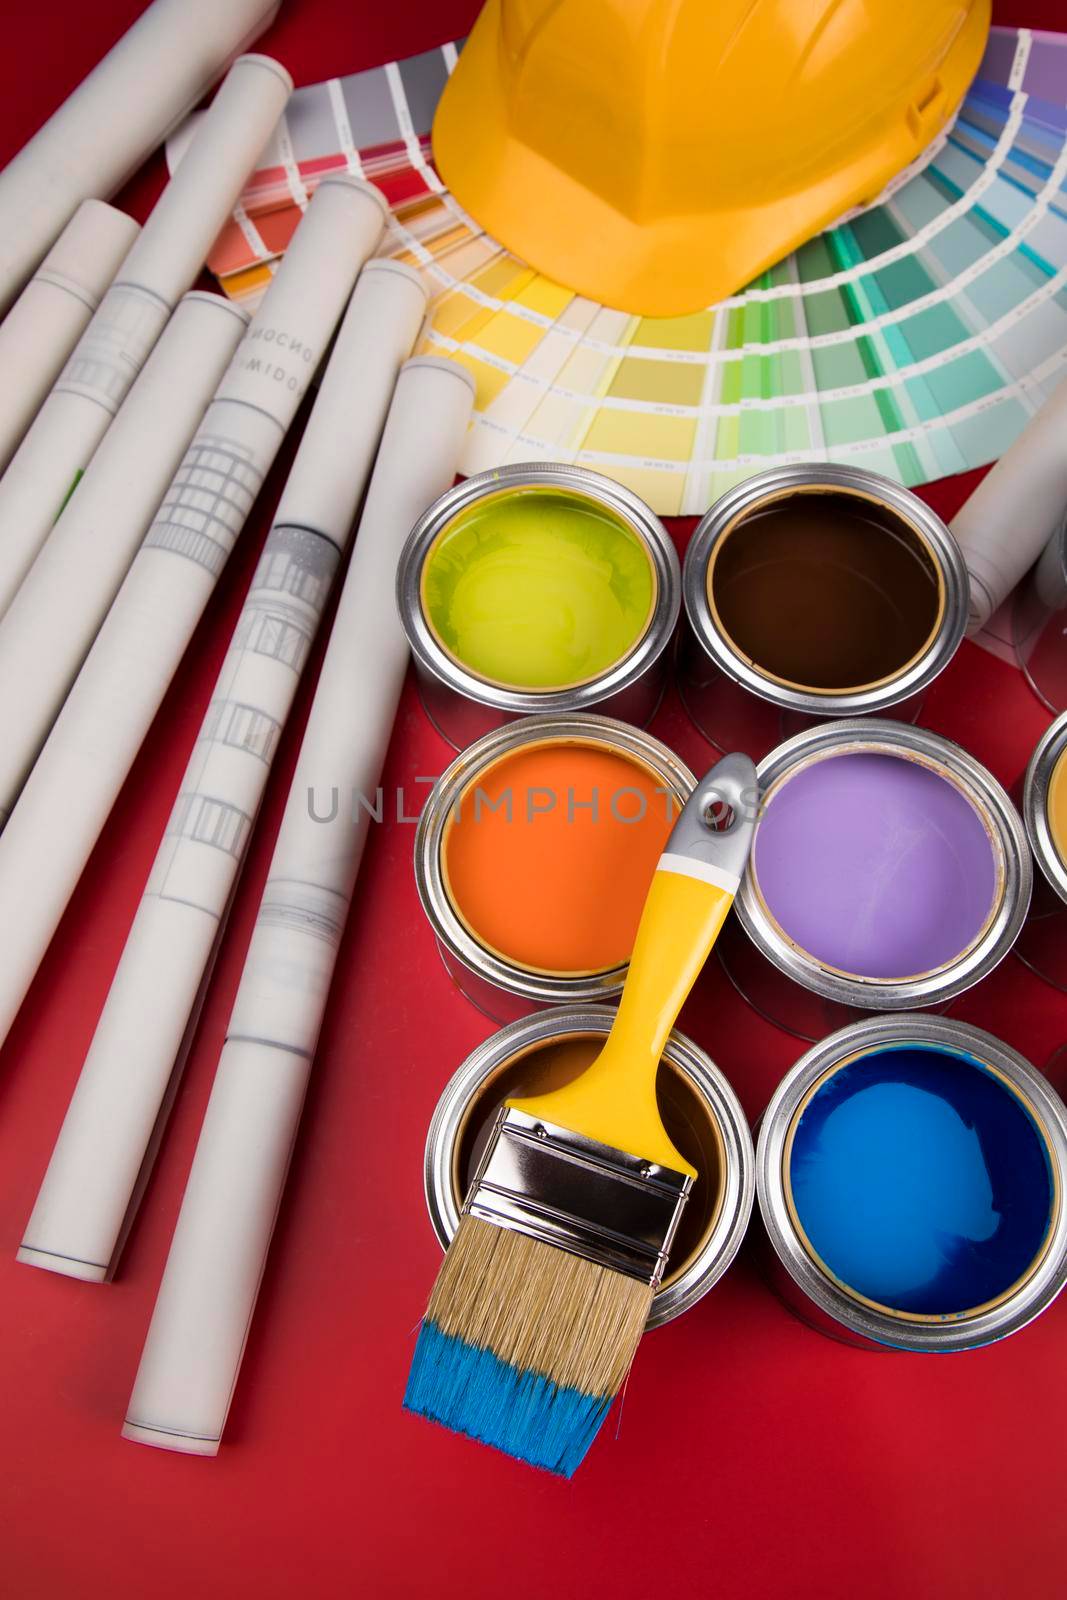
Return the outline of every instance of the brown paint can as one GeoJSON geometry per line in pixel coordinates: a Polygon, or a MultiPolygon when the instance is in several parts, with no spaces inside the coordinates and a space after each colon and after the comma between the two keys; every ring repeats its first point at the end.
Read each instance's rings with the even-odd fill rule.
{"type": "Polygon", "coordinates": [[[946,525],[912,493],[875,474],[838,466],[795,466],[760,473],[737,486],[714,505],[696,529],[686,557],[682,587],[689,628],[683,643],[680,682],[688,712],[705,737],[722,749],[741,748],[759,756],[781,739],[821,719],[892,712],[898,720],[917,716],[924,691],[955,653],[966,627],[968,588],[963,557],[946,525]]]}

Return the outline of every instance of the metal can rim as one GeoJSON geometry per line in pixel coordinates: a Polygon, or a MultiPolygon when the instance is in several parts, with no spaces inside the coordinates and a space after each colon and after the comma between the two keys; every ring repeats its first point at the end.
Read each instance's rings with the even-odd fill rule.
{"type": "Polygon", "coordinates": [[[1052,775],[1061,758],[1067,758],[1067,711],[1051,723],[1036,746],[1026,771],[1023,798],[1023,814],[1026,833],[1034,856],[1044,876],[1060,899],[1067,903],[1067,865],[1056,848],[1048,818],[1047,799],[1052,775]]]}
{"type": "Polygon", "coordinates": [[[756,1149],[756,1188],[760,1213],[774,1252],[799,1289],[821,1310],[843,1326],[880,1344],[904,1349],[946,1351],[971,1348],[1018,1331],[1047,1307],[1067,1283],[1067,1108],[1045,1078],[1016,1050],[983,1029],[949,1018],[908,1013],[887,1017],[872,1017],[839,1030],[813,1046],[788,1071],[776,1089],[761,1120],[756,1149]],[[844,1058],[909,1041],[967,1053],[999,1072],[1040,1115],[1040,1124],[1057,1165],[1055,1174],[1058,1199],[1055,1219],[1038,1265],[1010,1298],[974,1317],[946,1318],[945,1322],[911,1322],[880,1313],[842,1291],[816,1266],[797,1235],[788,1211],[783,1174],[784,1144],[794,1115],[807,1092],[829,1068],[844,1058]]]}
{"type": "Polygon", "coordinates": [[[883,712],[924,690],[951,660],[965,635],[969,608],[968,576],[963,555],[949,528],[934,511],[910,491],[882,475],[859,468],[828,464],[776,467],[748,477],[717,500],[698,524],[687,549],[682,578],[683,601],[689,626],[700,647],[722,673],[758,697],[787,710],[840,717],[883,712]],[[923,651],[900,674],[887,681],[858,691],[815,693],[768,678],[732,647],[715,625],[708,598],[705,576],[712,549],[738,513],[753,509],[762,499],[792,488],[821,487],[844,492],[855,490],[873,497],[908,522],[915,524],[934,550],[945,584],[945,606],[938,628],[923,651]]]}
{"type": "Polygon", "coordinates": [[[837,748],[839,753],[854,749],[892,754],[901,751],[924,756],[946,768],[963,789],[969,789],[996,829],[1004,870],[999,901],[989,922],[973,944],[945,967],[901,980],[867,979],[834,971],[788,941],[772,923],[755,888],[752,858],[734,904],[742,927],[759,951],[785,975],[821,997],[862,1009],[892,1011],[942,1003],[967,990],[996,967],[1012,947],[1025,921],[1032,890],[1032,859],[1021,817],[998,780],[960,745],[928,730],[886,719],[856,718],[825,723],[797,734],[774,748],[757,767],[761,793],[811,756],[837,748]]]}
{"type": "Polygon", "coordinates": [[[472,935],[455,911],[445,886],[439,855],[444,829],[451,807],[481,770],[529,742],[590,740],[609,744],[646,764],[664,780],[683,805],[698,783],[688,766],[655,736],[616,719],[589,712],[579,716],[522,718],[487,732],[456,755],[436,784],[421,812],[414,843],[415,884],[423,909],[437,939],[448,952],[479,977],[498,988],[538,1005],[581,1004],[618,995],[625,979],[626,965],[593,976],[571,977],[527,971],[496,956],[472,935]]]}
{"type": "Polygon", "coordinates": [[[681,607],[681,568],[674,545],[661,521],[635,493],[597,472],[571,465],[535,462],[506,465],[469,477],[440,496],[417,521],[404,544],[398,561],[396,593],[401,620],[418,667],[442,684],[467,699],[498,710],[520,714],[578,713],[626,690],[657,662],[672,640],[681,607]],[[598,502],[624,520],[641,539],[649,555],[658,583],[652,617],[630,651],[602,674],[577,686],[545,691],[516,689],[489,683],[466,670],[444,650],[435,637],[423,613],[420,591],[423,560],[434,539],[455,515],[484,496],[507,488],[524,486],[564,488],[598,502]]]}
{"type": "MultiPolygon", "coordinates": [[[[747,1229],[755,1199],[755,1155],[750,1129],[735,1091],[710,1056],[684,1034],[671,1031],[663,1055],[686,1076],[710,1106],[718,1124],[725,1153],[722,1202],[714,1228],[701,1251],[678,1278],[657,1291],[646,1328],[663,1326],[690,1308],[712,1288],[734,1260],[747,1229]]],[[[571,1034],[608,1034],[614,1017],[613,1009],[601,1006],[552,1008],[512,1023],[494,1033],[471,1052],[449,1080],[436,1105],[428,1130],[424,1158],[424,1192],[431,1225],[442,1249],[446,1251],[460,1220],[453,1194],[451,1164],[453,1145],[472,1094],[488,1075],[523,1050],[571,1034]]]]}

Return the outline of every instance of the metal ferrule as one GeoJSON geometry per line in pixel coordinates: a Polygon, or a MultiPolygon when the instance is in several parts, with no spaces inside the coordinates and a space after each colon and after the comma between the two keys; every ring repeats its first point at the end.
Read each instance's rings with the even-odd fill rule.
{"type": "Polygon", "coordinates": [[[1045,878],[1060,899],[1067,903],[1067,865],[1059,854],[1052,836],[1048,813],[1048,796],[1051,779],[1059,760],[1067,754],[1067,711],[1050,725],[1036,747],[1026,772],[1023,796],[1023,811],[1026,833],[1035,858],[1045,878]]]}
{"type": "Polygon", "coordinates": [[[460,750],[483,733],[523,715],[572,715],[593,710],[642,726],[651,718],[661,699],[669,665],[669,651],[681,606],[681,574],[675,546],[662,523],[639,497],[608,478],[584,468],[552,463],[520,463],[484,472],[462,481],[432,504],[415,525],[400,555],[397,578],[397,600],[403,625],[410,644],[424,707],[442,736],[460,750]],[[630,651],[594,680],[557,690],[526,690],[488,682],[463,667],[441,646],[424,614],[421,597],[422,566],[433,542],[451,520],[478,500],[513,488],[552,488],[584,496],[622,520],[641,541],[651,561],[656,581],[656,596],[649,624],[630,651]]]}
{"type": "Polygon", "coordinates": [[[751,860],[734,905],[742,928],[761,953],[790,979],[826,999],[863,1010],[905,1010],[942,1004],[976,984],[1005,957],[1018,936],[1027,915],[1033,882],[1032,860],[1022,821],[1008,794],[986,768],[955,743],[924,729],[884,719],[851,719],[818,725],[780,744],[757,768],[763,803],[788,779],[817,760],[848,753],[896,755],[917,760],[955,784],[976,809],[986,829],[995,858],[998,886],[994,905],[978,938],[954,959],[938,969],[894,980],[844,973],[825,965],[790,939],[773,918],[758,888],[758,831],[751,860]]]}
{"type": "MultiPolygon", "coordinates": [[[[661,1327],[691,1307],[716,1284],[735,1258],[748,1224],[754,1197],[752,1140],[742,1109],[727,1080],[698,1046],[675,1030],[667,1039],[663,1070],[692,1095],[691,1129],[699,1129],[700,1165],[706,1172],[713,1163],[718,1169],[718,1189],[710,1203],[705,1225],[683,1258],[681,1240],[676,1242],[666,1278],[655,1293],[647,1327],[661,1327]]],[[[503,1074],[533,1051],[576,1037],[605,1040],[615,1013],[605,1006],[543,1010],[504,1027],[479,1044],[455,1072],[440,1097],[428,1130],[423,1171],[428,1215],[441,1248],[446,1250],[459,1224],[465,1191],[472,1190],[460,1165],[460,1147],[480,1122],[479,1109],[489,1117],[501,1103],[503,1074]]],[[[696,1197],[688,1203],[687,1223],[692,1220],[696,1197]]]]}
{"type": "Polygon", "coordinates": [[[837,718],[883,713],[922,692],[947,664],[963,639],[967,623],[969,596],[967,571],[959,546],[942,520],[913,493],[879,474],[840,465],[796,465],[770,469],[747,478],[716,501],[696,528],[687,550],[682,579],[683,600],[690,632],[689,644],[729,679],[762,699],[789,711],[837,718]],[[712,613],[706,580],[712,551],[741,518],[766,503],[798,491],[817,488],[855,494],[878,503],[909,525],[924,545],[941,578],[945,601],[939,624],[921,654],[888,680],[853,690],[816,692],[780,681],[759,670],[721,631],[712,613]]]}
{"type": "Polygon", "coordinates": [[[457,756],[442,775],[421,813],[414,845],[416,886],[422,905],[435,935],[446,969],[466,997],[497,1022],[510,1021],[536,1007],[596,1002],[616,997],[622,990],[626,966],[596,973],[573,975],[535,971],[518,965],[480,943],[456,911],[446,885],[442,857],[445,830],[450,815],[464,793],[498,760],[542,741],[600,744],[649,768],[680,812],[696,785],[696,777],[684,763],[656,738],[623,722],[588,713],[583,716],[521,719],[487,733],[457,756]]]}
{"type": "Polygon", "coordinates": [[[464,1213],[543,1242],[656,1288],[661,1283],[681,1214],[694,1181],[690,1176],[647,1161],[504,1105],[463,1209],[464,1213]]]}
{"type": "Polygon", "coordinates": [[[1067,1208],[1063,1202],[1067,1170],[1067,1109],[1046,1079],[1012,1048],[981,1029],[948,1018],[901,1014],[894,1017],[872,1017],[834,1033],[807,1052],[784,1077],[761,1119],[757,1149],[757,1196],[771,1254],[772,1279],[785,1301],[806,1321],[837,1338],[872,1349],[947,1351],[975,1348],[1017,1331],[1036,1317],[1059,1293],[1067,1280],[1067,1208]],[[787,1193],[786,1150],[791,1128],[810,1091],[830,1070],[858,1056],[908,1044],[929,1045],[976,1060],[1002,1078],[1023,1103],[1043,1137],[1053,1179],[1054,1202],[1049,1231],[1040,1255],[1022,1282],[999,1302],[970,1314],[942,1318],[893,1313],[850,1294],[810,1255],[794,1221],[787,1193]]]}

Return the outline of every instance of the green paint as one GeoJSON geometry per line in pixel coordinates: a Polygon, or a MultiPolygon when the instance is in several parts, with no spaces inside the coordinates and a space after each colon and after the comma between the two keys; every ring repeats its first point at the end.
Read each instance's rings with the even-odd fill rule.
{"type": "Polygon", "coordinates": [[[423,608],[429,622],[448,654],[481,679],[514,688],[552,690],[573,686],[597,677],[629,653],[648,627],[655,596],[655,573],[642,541],[619,517],[580,495],[550,489],[524,488],[485,497],[452,520],[429,550],[421,576],[423,608]]]}

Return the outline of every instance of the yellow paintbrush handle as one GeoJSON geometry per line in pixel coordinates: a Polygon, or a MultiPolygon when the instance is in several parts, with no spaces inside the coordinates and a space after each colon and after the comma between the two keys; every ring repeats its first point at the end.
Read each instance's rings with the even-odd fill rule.
{"type": "Polygon", "coordinates": [[[662,1125],[656,1101],[656,1076],[665,1042],[729,912],[751,842],[756,796],[754,767],[745,757],[729,757],[705,778],[681,815],[655,873],[643,911],[616,1019],[602,1053],[576,1081],[549,1094],[508,1102],[516,1108],[617,1148],[686,1173],[695,1171],[673,1146],[662,1125]],[[734,810],[734,825],[726,832],[716,833],[704,820],[710,798],[726,797],[734,810]]]}

